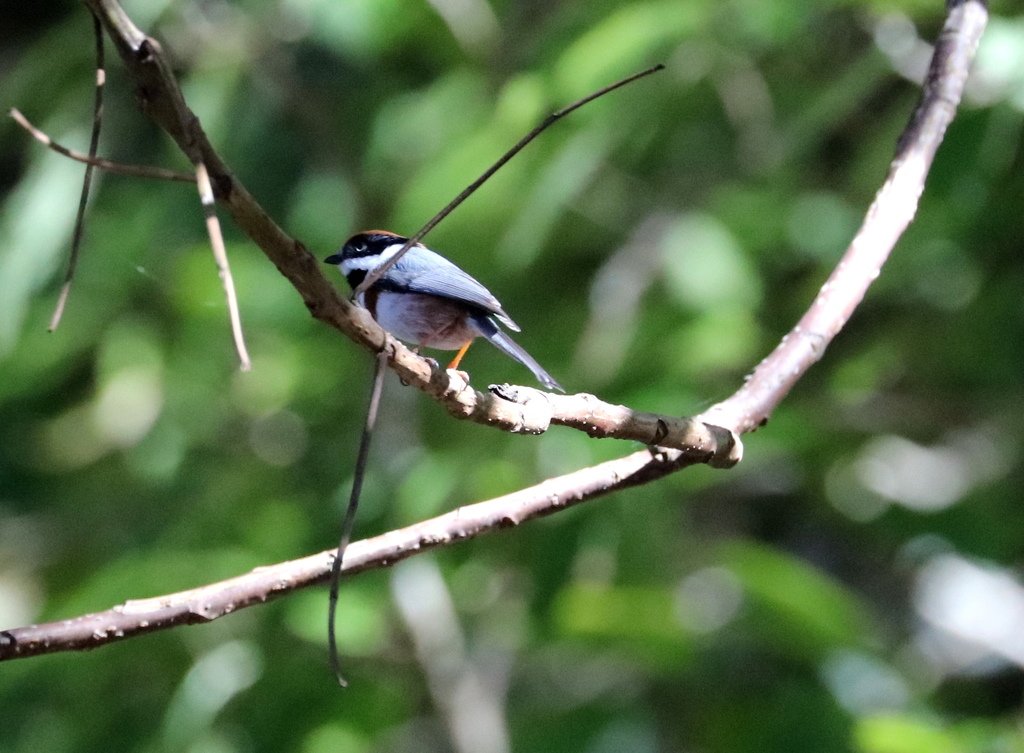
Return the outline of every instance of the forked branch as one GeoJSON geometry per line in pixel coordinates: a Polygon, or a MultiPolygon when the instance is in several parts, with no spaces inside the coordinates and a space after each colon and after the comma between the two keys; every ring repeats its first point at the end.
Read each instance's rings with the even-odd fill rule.
{"type": "MultiPolygon", "coordinates": [[[[609,406],[590,396],[554,396],[527,388],[505,388],[502,398],[474,392],[453,372],[438,372],[381,331],[365,312],[344,302],[320,274],[312,257],[278,228],[229,173],[206,141],[194,118],[180,118],[181,110],[167,104],[180,100],[180,94],[162,92],[147,110],[170,132],[206,156],[220,196],[239,224],[293,283],[314,314],[376,351],[386,348],[392,367],[426,392],[442,396],[451,409],[510,430],[541,430],[551,423],[574,425],[596,435],[630,426],[634,434],[651,434],[650,443],[665,445],[670,437],[686,448],[642,451],[546,481],[541,484],[350,545],[343,569],[348,574],[385,566],[417,553],[518,524],[627,487],[650,482],[697,462],[735,463],[740,453],[734,436],[760,426],[850,318],[915,211],[931,161],[960,100],[970,64],[988,17],[983,0],[950,0],[947,20],[935,49],[921,101],[899,142],[890,171],[854,240],[804,316],[735,394],[694,419],[669,419],[654,416],[635,424],[638,414],[620,406],[609,406]]],[[[245,575],[177,594],[128,602],[98,614],[0,632],[0,659],[95,647],[136,635],[181,624],[209,621],[228,613],[325,580],[331,568],[333,549],[305,558],[257,569],[245,575]]],[[[138,74],[153,86],[153,42],[121,29],[128,19],[112,0],[91,0],[119,47],[144,70],[138,74]]]]}

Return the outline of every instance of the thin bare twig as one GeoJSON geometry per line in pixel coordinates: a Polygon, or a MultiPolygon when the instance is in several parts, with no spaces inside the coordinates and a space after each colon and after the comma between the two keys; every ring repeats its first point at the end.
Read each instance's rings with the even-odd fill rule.
{"type": "Polygon", "coordinates": [[[368,459],[368,455],[379,408],[387,358],[383,352],[376,357],[370,396],[354,469],[352,486],[336,554],[331,566],[328,617],[328,642],[330,666],[339,684],[343,687],[348,686],[341,671],[335,630],[340,576],[344,555],[350,541],[359,502],[368,459]]]}
{"type": "MultiPolygon", "coordinates": [[[[48,328],[51,333],[59,326],[70,292],[77,267],[84,230],[85,211],[87,206],[94,166],[90,163],[86,165],[79,205],[77,211],[71,248],[66,273],[48,328]]],[[[103,95],[106,77],[103,32],[101,22],[96,14],[90,10],[93,26],[96,54],[96,80],[92,129],[88,156],[93,160],[96,156],[102,120],[103,104],[103,95]]]]}
{"type": "Polygon", "coordinates": [[[195,183],[195,176],[191,174],[163,168],[117,162],[99,157],[92,157],[64,146],[35,126],[16,108],[11,108],[9,115],[13,119],[35,139],[48,148],[68,158],[114,174],[136,177],[191,183],[195,183]]]}
{"type": "Polygon", "coordinates": [[[542,132],[557,121],[596,99],[649,75],[664,69],[664,64],[658,64],[606,86],[547,116],[533,129],[522,138],[482,174],[462,191],[419,230],[406,240],[400,249],[379,266],[370,272],[352,292],[351,298],[354,302],[364,293],[413,246],[417,243],[511,159],[515,156],[542,132]]]}
{"type": "Polygon", "coordinates": [[[236,293],[221,229],[216,213],[215,200],[209,174],[204,163],[200,161],[196,165],[196,181],[204,214],[212,251],[223,286],[228,307],[231,329],[235,346],[240,362],[241,371],[250,371],[251,363],[244,339],[236,293]]]}

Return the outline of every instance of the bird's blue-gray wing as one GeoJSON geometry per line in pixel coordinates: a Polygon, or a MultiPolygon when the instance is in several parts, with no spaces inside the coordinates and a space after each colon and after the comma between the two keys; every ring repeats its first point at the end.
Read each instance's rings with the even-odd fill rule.
{"type": "Polygon", "coordinates": [[[439,296],[466,302],[495,316],[513,331],[520,331],[519,327],[507,314],[496,297],[477,280],[449,260],[421,246],[412,248],[396,265],[391,272],[395,279],[409,291],[439,296]]]}

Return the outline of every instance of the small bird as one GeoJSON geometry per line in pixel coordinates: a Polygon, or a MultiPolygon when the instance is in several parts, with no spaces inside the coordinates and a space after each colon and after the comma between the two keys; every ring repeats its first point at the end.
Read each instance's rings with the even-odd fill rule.
{"type": "MultiPolygon", "coordinates": [[[[448,368],[456,369],[475,337],[482,336],[507,355],[525,365],[545,387],[564,392],[562,388],[538,362],[499,328],[498,321],[517,333],[521,329],[508,315],[493,294],[474,278],[450,261],[417,242],[360,297],[359,303],[366,307],[377,322],[396,337],[415,346],[458,351],[448,368]]],[[[370,230],[351,236],[338,253],[325,258],[325,263],[337,265],[353,290],[376,268],[396,253],[408,239],[385,230],[370,230]]]]}

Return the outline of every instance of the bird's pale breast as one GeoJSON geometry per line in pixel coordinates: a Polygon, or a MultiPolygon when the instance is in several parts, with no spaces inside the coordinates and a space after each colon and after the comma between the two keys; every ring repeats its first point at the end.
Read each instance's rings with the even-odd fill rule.
{"type": "Polygon", "coordinates": [[[456,350],[480,334],[468,321],[464,305],[435,296],[424,294],[381,291],[374,301],[369,301],[371,312],[379,324],[398,338],[410,344],[444,350],[456,350]]]}

